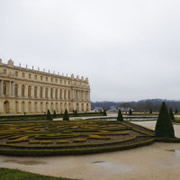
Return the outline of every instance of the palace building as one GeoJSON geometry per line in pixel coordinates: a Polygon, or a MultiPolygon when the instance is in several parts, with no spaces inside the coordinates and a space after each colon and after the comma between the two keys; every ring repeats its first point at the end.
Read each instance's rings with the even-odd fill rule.
{"type": "Polygon", "coordinates": [[[48,72],[37,70],[32,69],[19,66],[15,66],[13,61],[9,60],[7,64],[2,63],[2,61],[0,58],[0,115],[7,114],[42,114],[46,113],[49,108],[52,114],[55,109],[56,113],[64,113],[65,108],[70,112],[76,110],[79,112],[87,112],[91,111],[90,94],[90,88],[88,78],[84,79],[83,77],[79,78],[79,76],[75,77],[72,73],[71,77],[66,76],[48,72]]]}

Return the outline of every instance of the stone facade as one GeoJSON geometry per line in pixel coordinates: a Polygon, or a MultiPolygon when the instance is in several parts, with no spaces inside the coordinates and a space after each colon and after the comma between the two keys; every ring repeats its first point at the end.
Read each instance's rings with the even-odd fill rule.
{"type": "Polygon", "coordinates": [[[0,58],[0,113],[3,114],[41,114],[45,113],[49,109],[52,113],[55,109],[57,113],[63,113],[66,108],[70,112],[76,110],[79,112],[88,112],[91,110],[90,97],[90,88],[88,78],[84,79],[83,77],[79,78],[77,75],[76,79],[72,73],[71,77],[66,76],[43,71],[37,70],[32,69],[26,68],[15,66],[12,60],[9,60],[7,64],[2,63],[2,61],[0,58]]]}

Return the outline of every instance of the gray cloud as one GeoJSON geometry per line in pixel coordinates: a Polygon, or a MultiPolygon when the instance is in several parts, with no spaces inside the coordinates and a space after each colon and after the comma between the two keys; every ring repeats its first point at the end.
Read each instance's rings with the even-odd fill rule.
{"type": "Polygon", "coordinates": [[[26,65],[44,68],[52,71],[84,75],[89,77],[92,91],[91,98],[93,101],[98,100],[113,100],[117,101],[126,100],[135,100],[147,98],[158,98],[179,99],[179,93],[180,85],[178,81],[180,77],[179,69],[180,65],[180,10],[180,2],[177,0],[167,1],[169,0],[128,0],[124,1],[114,0],[60,0],[0,0],[0,57],[6,62],[10,57],[14,60],[16,64],[21,63],[25,66],[26,65]]]}

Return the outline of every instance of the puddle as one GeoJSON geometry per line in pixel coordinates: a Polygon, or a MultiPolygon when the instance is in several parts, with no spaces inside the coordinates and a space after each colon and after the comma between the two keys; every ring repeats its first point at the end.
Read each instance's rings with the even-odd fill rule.
{"type": "Polygon", "coordinates": [[[171,152],[175,152],[175,150],[174,149],[170,149],[165,151],[171,152]]]}
{"type": "Polygon", "coordinates": [[[105,172],[109,174],[110,173],[118,174],[121,173],[128,173],[132,171],[133,169],[132,167],[121,164],[118,163],[118,164],[113,163],[104,161],[96,161],[91,163],[93,164],[99,169],[103,169],[104,171],[105,172]]]}
{"type": "Polygon", "coordinates": [[[171,150],[167,150],[165,151],[174,152],[176,157],[180,157],[180,150],[170,149],[171,150]]]}
{"type": "Polygon", "coordinates": [[[94,163],[92,164],[104,163],[106,162],[104,161],[96,161],[91,163],[94,163]]]}
{"type": "Polygon", "coordinates": [[[7,163],[15,163],[25,165],[36,165],[47,164],[45,162],[35,161],[25,161],[11,160],[6,160],[2,162],[7,163]]]}
{"type": "Polygon", "coordinates": [[[180,157],[180,150],[175,150],[175,156],[180,157]]]}

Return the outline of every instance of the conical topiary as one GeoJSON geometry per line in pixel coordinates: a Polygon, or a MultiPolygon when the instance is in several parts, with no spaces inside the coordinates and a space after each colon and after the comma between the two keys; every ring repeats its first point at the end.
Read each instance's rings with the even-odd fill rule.
{"type": "Polygon", "coordinates": [[[120,109],[119,108],[118,114],[117,121],[123,121],[123,117],[120,109]]]}
{"type": "Polygon", "coordinates": [[[106,116],[107,116],[107,113],[105,107],[103,110],[103,115],[106,116]]]}
{"type": "Polygon", "coordinates": [[[77,117],[78,115],[77,110],[74,111],[74,116],[77,117]]]}
{"type": "Polygon", "coordinates": [[[48,108],[47,114],[47,118],[48,120],[52,120],[51,114],[48,108]]]}
{"type": "Polygon", "coordinates": [[[176,115],[178,113],[178,109],[176,109],[175,112],[176,115]]]}
{"type": "Polygon", "coordinates": [[[63,118],[64,121],[69,121],[69,115],[67,109],[65,109],[65,112],[63,118]]]}
{"type": "Polygon", "coordinates": [[[152,114],[152,109],[150,109],[149,112],[149,114],[152,114]]]}
{"type": "Polygon", "coordinates": [[[165,103],[163,102],[161,107],[158,119],[156,125],[155,132],[155,136],[157,137],[161,137],[161,138],[165,137],[169,138],[173,138],[175,137],[174,133],[174,129],[168,113],[168,111],[165,103]]]}
{"type": "Polygon", "coordinates": [[[171,120],[175,120],[174,114],[172,108],[170,108],[169,113],[170,118],[171,120]]]}
{"type": "Polygon", "coordinates": [[[129,115],[132,115],[132,110],[130,108],[129,113],[129,115]]]}
{"type": "Polygon", "coordinates": [[[54,111],[53,118],[56,118],[57,117],[55,109],[54,111]]]}

